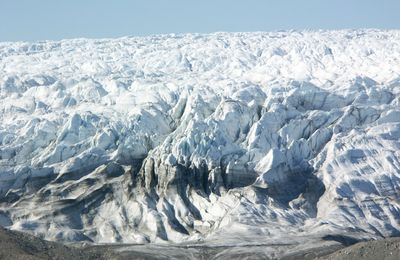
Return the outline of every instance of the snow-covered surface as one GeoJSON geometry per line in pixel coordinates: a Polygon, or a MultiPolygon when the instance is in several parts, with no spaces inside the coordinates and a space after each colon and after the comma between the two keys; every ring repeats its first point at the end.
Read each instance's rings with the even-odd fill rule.
{"type": "Polygon", "coordinates": [[[358,30],[343,31],[193,34],[95,40],[81,39],[28,43],[0,43],[0,224],[18,230],[30,231],[51,240],[140,243],[151,242],[201,240],[213,245],[279,244],[306,245],[305,241],[311,241],[333,235],[345,235],[361,238],[400,235],[400,31],[358,30]]]}

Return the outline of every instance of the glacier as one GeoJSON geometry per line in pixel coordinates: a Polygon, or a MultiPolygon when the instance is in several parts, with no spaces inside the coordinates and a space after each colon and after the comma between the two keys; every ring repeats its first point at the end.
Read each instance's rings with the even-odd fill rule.
{"type": "Polygon", "coordinates": [[[299,31],[165,35],[111,39],[76,39],[35,42],[1,42],[0,50],[0,224],[10,229],[26,231],[47,239],[70,242],[85,241],[96,243],[206,243],[214,245],[285,245],[296,248],[339,236],[369,239],[400,235],[400,30],[299,31]]]}

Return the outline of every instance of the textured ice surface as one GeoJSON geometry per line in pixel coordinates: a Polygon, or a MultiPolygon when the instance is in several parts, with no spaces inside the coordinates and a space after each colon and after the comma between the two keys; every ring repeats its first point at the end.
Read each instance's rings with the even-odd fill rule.
{"type": "Polygon", "coordinates": [[[400,235],[400,32],[371,30],[352,31],[339,31],[252,33],[219,33],[207,35],[175,35],[97,40],[82,39],[28,43],[0,43],[0,224],[16,230],[28,231],[51,240],[137,243],[171,241],[203,240],[214,245],[302,244],[306,241],[343,235],[361,238],[400,235]]]}

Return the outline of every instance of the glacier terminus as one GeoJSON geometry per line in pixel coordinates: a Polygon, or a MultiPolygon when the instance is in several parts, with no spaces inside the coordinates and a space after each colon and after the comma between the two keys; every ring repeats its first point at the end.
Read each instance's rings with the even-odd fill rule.
{"type": "MultiPolygon", "coordinates": [[[[400,30],[366,30],[304,31],[162,35],[108,39],[75,39],[55,41],[0,43],[0,225],[10,229],[28,232],[49,240],[68,242],[113,243],[180,243],[219,246],[242,245],[285,245],[287,250],[295,251],[314,246],[314,242],[335,243],[343,237],[361,240],[400,236],[400,30]]],[[[278,255],[283,253],[275,248],[271,252],[278,255]]]]}

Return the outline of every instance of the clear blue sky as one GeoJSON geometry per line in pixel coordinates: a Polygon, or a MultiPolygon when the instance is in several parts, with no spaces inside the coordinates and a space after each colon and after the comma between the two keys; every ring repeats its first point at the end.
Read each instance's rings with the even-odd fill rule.
{"type": "Polygon", "coordinates": [[[219,31],[270,31],[294,29],[331,29],[354,28],[375,28],[400,29],[400,0],[276,0],[272,1],[264,0],[116,0],[0,0],[0,41],[35,40],[56,39],[82,37],[96,38],[113,37],[132,35],[142,36],[155,34],[195,32],[205,33],[219,31]]]}

